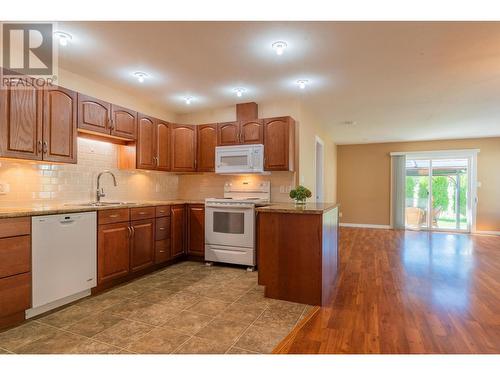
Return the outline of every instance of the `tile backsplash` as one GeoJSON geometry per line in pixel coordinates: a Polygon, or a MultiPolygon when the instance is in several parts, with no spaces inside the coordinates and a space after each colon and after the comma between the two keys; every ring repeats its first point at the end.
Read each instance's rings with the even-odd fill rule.
{"type": "Polygon", "coordinates": [[[57,164],[9,159],[0,159],[0,184],[8,187],[6,193],[0,195],[0,206],[7,207],[13,207],[33,205],[47,205],[74,202],[95,201],[96,181],[97,174],[104,170],[110,170],[116,175],[118,187],[114,187],[111,176],[105,174],[101,179],[101,187],[105,189],[106,197],[102,200],[152,200],[173,199],[177,198],[178,176],[170,173],[147,171],[127,171],[118,169],[118,146],[110,143],[78,138],[78,164],[57,164]]]}
{"type": "Polygon", "coordinates": [[[116,175],[118,187],[114,187],[111,175],[102,175],[101,184],[106,194],[103,201],[128,201],[182,199],[199,200],[210,197],[223,197],[224,182],[231,180],[271,180],[271,201],[276,202],[289,202],[288,189],[295,184],[295,174],[291,172],[274,172],[270,175],[248,175],[234,176],[218,175],[211,173],[175,175],[171,173],[135,170],[118,170],[118,145],[78,137],[78,164],[58,164],[10,159],[0,159],[0,183],[6,192],[0,191],[0,207],[46,206],[67,203],[95,201],[96,181],[98,173],[104,170],[110,170],[116,175]]]}

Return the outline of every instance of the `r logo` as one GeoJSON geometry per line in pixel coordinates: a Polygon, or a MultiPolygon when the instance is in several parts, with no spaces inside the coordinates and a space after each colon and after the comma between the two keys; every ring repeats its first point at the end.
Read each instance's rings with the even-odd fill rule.
{"type": "Polygon", "coordinates": [[[50,23],[2,23],[2,66],[6,69],[13,71],[19,74],[35,76],[53,75],[53,25],[50,23]]]}

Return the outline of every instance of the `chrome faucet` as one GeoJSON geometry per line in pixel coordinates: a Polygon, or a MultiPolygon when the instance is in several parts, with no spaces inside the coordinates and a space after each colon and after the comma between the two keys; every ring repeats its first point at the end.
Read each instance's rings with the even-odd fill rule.
{"type": "Polygon", "coordinates": [[[101,199],[101,198],[106,196],[104,192],[103,188],[100,188],[100,179],[103,174],[109,174],[112,176],[114,185],[116,187],[117,185],[116,178],[114,174],[110,171],[109,170],[105,170],[105,171],[99,173],[97,177],[97,185],[96,198],[96,202],[99,203],[101,199]]]}

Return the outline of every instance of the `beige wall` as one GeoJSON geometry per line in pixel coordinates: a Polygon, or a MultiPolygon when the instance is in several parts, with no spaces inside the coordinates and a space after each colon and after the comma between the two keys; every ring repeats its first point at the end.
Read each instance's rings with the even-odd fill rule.
{"type": "MultiPolygon", "coordinates": [[[[273,200],[280,201],[289,201],[288,194],[279,193],[279,186],[302,184],[311,189],[314,201],[316,188],[315,183],[315,136],[319,137],[324,141],[325,147],[324,180],[324,201],[336,202],[336,146],[325,130],[323,124],[316,120],[310,111],[305,108],[299,100],[291,99],[264,103],[259,103],[259,118],[283,116],[292,116],[296,121],[296,173],[290,175],[285,179],[281,176],[275,178],[276,173],[272,174],[271,183],[274,191],[273,200]]],[[[232,121],[236,121],[236,110],[235,105],[221,108],[187,114],[177,115],[177,122],[181,123],[196,124],[232,121]]],[[[224,177],[212,179],[205,177],[196,178],[192,176],[186,177],[180,176],[179,186],[187,186],[186,180],[196,181],[202,184],[204,190],[222,193],[224,177]]]]}
{"type": "Polygon", "coordinates": [[[385,225],[390,225],[390,152],[432,151],[437,150],[464,149],[480,149],[478,156],[478,180],[482,185],[478,187],[477,230],[482,231],[500,231],[500,138],[483,138],[475,139],[390,143],[352,145],[338,145],[338,172],[337,176],[338,186],[338,200],[341,205],[341,222],[346,223],[385,225]]]}

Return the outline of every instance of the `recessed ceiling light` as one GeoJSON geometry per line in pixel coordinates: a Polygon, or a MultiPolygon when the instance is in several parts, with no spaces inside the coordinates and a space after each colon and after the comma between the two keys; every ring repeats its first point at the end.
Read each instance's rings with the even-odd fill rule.
{"type": "Polygon", "coordinates": [[[59,41],[59,44],[62,46],[66,46],[72,39],[72,35],[68,33],[61,31],[55,31],[54,34],[59,41]]]}
{"type": "Polygon", "coordinates": [[[193,99],[191,96],[188,96],[184,98],[186,104],[189,105],[190,105],[193,99]]]}
{"type": "Polygon", "coordinates": [[[287,43],[283,41],[277,41],[272,44],[272,47],[275,51],[277,55],[282,55],[287,47],[287,43]]]}
{"type": "Polygon", "coordinates": [[[304,79],[297,81],[297,85],[298,85],[300,89],[305,89],[307,84],[308,84],[309,81],[304,79]]]}
{"type": "Polygon", "coordinates": [[[237,97],[242,97],[243,93],[247,91],[246,90],[245,88],[235,88],[233,91],[236,93],[237,97]]]}
{"type": "Polygon", "coordinates": [[[143,72],[138,71],[133,73],[133,75],[137,78],[140,83],[143,83],[148,76],[148,74],[143,72]]]}

